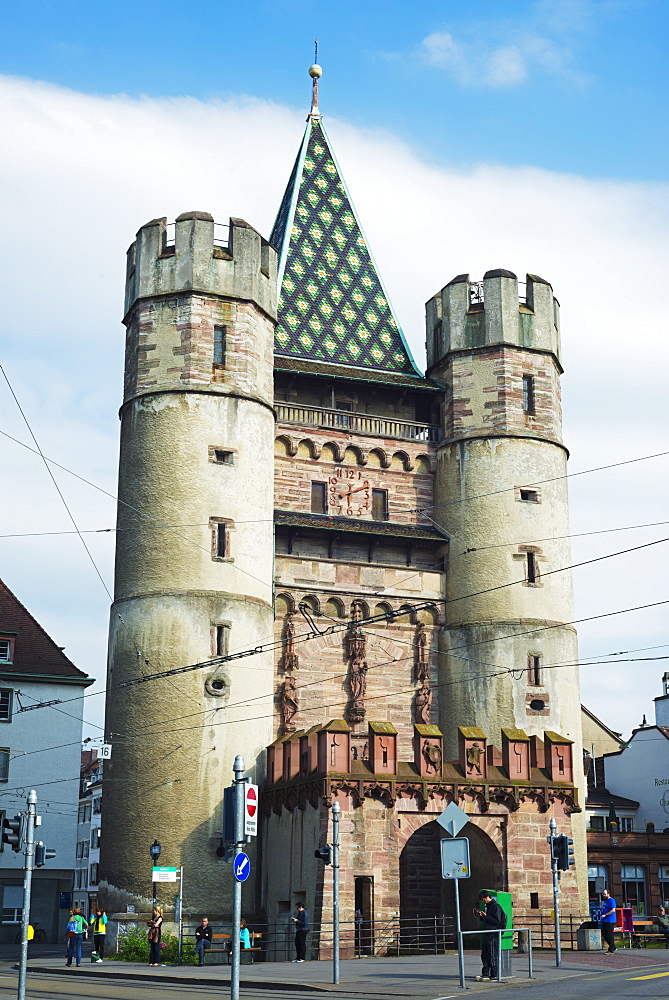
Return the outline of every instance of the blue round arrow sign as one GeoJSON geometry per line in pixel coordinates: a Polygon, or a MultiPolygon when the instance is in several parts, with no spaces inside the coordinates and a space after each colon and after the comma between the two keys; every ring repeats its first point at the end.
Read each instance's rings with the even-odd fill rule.
{"type": "Polygon", "coordinates": [[[233,871],[235,879],[240,882],[244,881],[249,877],[251,869],[250,859],[248,855],[242,852],[240,852],[235,856],[233,864],[233,871]]]}

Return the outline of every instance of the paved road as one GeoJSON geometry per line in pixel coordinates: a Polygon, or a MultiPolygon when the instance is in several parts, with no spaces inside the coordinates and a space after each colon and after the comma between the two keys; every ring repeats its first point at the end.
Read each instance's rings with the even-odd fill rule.
{"type": "MultiPolygon", "coordinates": [[[[299,1000],[303,997],[336,1000],[434,1000],[461,997],[455,955],[399,958],[377,958],[341,962],[341,984],[332,985],[330,962],[310,962],[298,967],[290,963],[265,963],[242,967],[242,1000],[299,1000]]],[[[611,956],[598,953],[567,953],[561,969],[556,969],[551,956],[546,953],[535,955],[535,980],[527,979],[526,956],[514,956],[514,978],[505,983],[477,983],[473,977],[480,971],[480,960],[473,952],[466,956],[467,990],[471,993],[494,993],[502,1000],[597,1000],[610,995],[619,1000],[648,1000],[669,997],[669,951],[650,950],[646,951],[620,951],[611,956]]],[[[81,970],[65,968],[61,960],[42,958],[29,962],[27,1000],[70,1000],[77,997],[104,1000],[223,1000],[229,995],[229,969],[225,966],[155,968],[111,961],[100,965],[82,964],[81,970]]],[[[10,962],[0,962],[0,1000],[16,997],[17,973],[10,962]]]]}

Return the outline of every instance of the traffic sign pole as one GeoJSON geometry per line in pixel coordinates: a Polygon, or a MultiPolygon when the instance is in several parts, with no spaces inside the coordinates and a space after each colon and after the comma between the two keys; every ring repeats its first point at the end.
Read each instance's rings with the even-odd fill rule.
{"type": "Polygon", "coordinates": [[[339,900],[339,850],[340,838],[339,834],[340,812],[341,807],[337,801],[332,806],[333,836],[333,850],[332,854],[333,876],[333,983],[338,985],[340,972],[339,968],[340,952],[339,900]]]}
{"type": "Polygon", "coordinates": [[[23,904],[21,928],[21,947],[19,968],[17,1000],[25,1000],[28,948],[28,927],[30,919],[31,887],[34,862],[34,834],[37,796],[35,790],[31,790],[28,795],[26,812],[27,820],[25,827],[23,904]]]}
{"type": "MultiPolygon", "coordinates": [[[[236,856],[233,865],[233,898],[231,940],[231,969],[230,992],[231,1000],[239,1000],[240,956],[240,928],[242,912],[241,882],[234,874],[237,865],[236,856]]],[[[246,802],[246,784],[244,776],[245,768],[244,758],[240,755],[236,755],[233,767],[234,776],[234,810],[235,820],[234,827],[235,855],[239,854],[244,843],[244,837],[246,802]]]]}
{"type": "Polygon", "coordinates": [[[466,989],[465,981],[464,958],[463,943],[461,929],[460,902],[459,895],[459,878],[453,879],[455,896],[456,929],[457,937],[459,975],[460,981],[460,988],[466,989]]]}

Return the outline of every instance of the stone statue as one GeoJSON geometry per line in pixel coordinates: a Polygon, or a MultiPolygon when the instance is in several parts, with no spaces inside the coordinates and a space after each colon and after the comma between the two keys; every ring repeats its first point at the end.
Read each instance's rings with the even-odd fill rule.
{"type": "Polygon", "coordinates": [[[430,725],[430,712],[432,704],[432,691],[428,684],[424,682],[422,687],[416,693],[414,705],[415,720],[417,724],[430,725]]]}
{"type": "Polygon", "coordinates": [[[287,674],[280,689],[280,708],[283,719],[283,733],[294,732],[296,728],[292,721],[298,710],[297,696],[296,691],[297,686],[295,679],[292,674],[287,674]]]}
{"type": "Polygon", "coordinates": [[[364,633],[356,624],[361,618],[361,608],[358,602],[354,602],[352,606],[352,622],[345,636],[345,643],[346,655],[349,660],[348,679],[350,698],[346,713],[351,724],[362,722],[365,716],[364,700],[366,689],[366,675],[369,668],[365,659],[366,647],[366,637],[364,633]]]}
{"type": "Polygon", "coordinates": [[[424,757],[427,763],[432,770],[437,773],[441,773],[442,763],[442,748],[440,744],[426,741],[423,746],[422,751],[424,757]]]}
{"type": "Polygon", "coordinates": [[[284,644],[283,667],[285,671],[291,671],[297,669],[299,664],[299,660],[298,656],[295,652],[295,629],[293,621],[292,612],[287,616],[284,631],[284,644]]]}
{"type": "Polygon", "coordinates": [[[470,772],[475,772],[480,775],[482,774],[481,761],[482,749],[480,745],[476,744],[473,744],[467,747],[466,755],[467,771],[470,772]]]}
{"type": "Polygon", "coordinates": [[[421,682],[425,682],[429,680],[429,663],[427,655],[427,633],[424,623],[419,623],[417,629],[415,646],[416,650],[415,671],[415,679],[421,682]]]}

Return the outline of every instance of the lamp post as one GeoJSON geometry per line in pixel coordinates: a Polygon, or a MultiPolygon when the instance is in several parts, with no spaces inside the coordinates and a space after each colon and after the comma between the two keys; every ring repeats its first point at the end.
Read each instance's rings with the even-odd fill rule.
{"type": "MultiPolygon", "coordinates": [[[[161,845],[156,838],[153,843],[149,848],[149,852],[152,860],[152,869],[157,863],[160,857],[162,849],[161,845]]],[[[157,899],[155,889],[156,884],[153,880],[153,870],[152,873],[152,898],[153,906],[157,905],[157,899]]]]}

